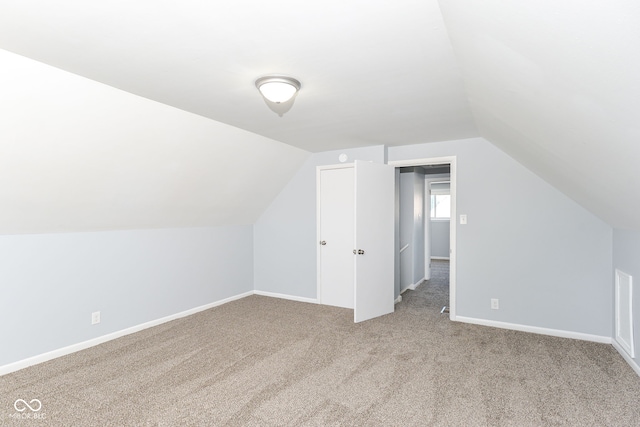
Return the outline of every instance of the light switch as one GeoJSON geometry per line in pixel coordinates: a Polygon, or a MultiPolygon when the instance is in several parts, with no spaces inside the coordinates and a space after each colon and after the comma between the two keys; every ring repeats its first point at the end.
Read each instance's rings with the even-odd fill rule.
{"type": "Polygon", "coordinates": [[[465,214],[461,214],[460,217],[460,224],[462,225],[467,224],[467,215],[465,214]]]}

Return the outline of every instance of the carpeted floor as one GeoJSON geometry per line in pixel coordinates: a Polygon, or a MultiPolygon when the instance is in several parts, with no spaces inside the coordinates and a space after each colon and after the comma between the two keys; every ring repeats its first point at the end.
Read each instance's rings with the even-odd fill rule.
{"type": "Polygon", "coordinates": [[[352,324],[352,310],[253,296],[100,345],[96,347],[0,377],[0,425],[107,426],[499,426],[640,426],[640,379],[611,346],[451,322],[439,310],[448,303],[448,277],[445,272],[404,295],[394,314],[359,324],[352,324]],[[42,419],[16,419],[15,400],[40,399],[42,419]]]}

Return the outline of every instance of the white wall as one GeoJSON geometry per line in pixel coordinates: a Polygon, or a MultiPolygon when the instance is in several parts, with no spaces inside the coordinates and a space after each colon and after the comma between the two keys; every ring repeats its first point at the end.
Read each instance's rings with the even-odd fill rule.
{"type": "Polygon", "coordinates": [[[457,316],[480,319],[607,337],[611,337],[612,317],[612,288],[611,284],[612,228],[571,200],[510,157],[482,138],[465,140],[394,147],[388,149],[388,161],[453,156],[457,157],[457,213],[468,215],[468,224],[457,226],[457,316]],[[500,310],[490,310],[490,298],[500,299],[500,310]]]}
{"type": "Polygon", "coordinates": [[[424,174],[416,172],[402,172],[400,176],[400,210],[399,233],[400,237],[399,248],[407,247],[400,255],[400,291],[412,288],[425,278],[425,252],[424,195],[425,183],[424,174]]]}
{"type": "Polygon", "coordinates": [[[450,220],[430,220],[431,240],[430,238],[431,246],[431,257],[449,258],[450,244],[450,220]]]}
{"type": "Polygon", "coordinates": [[[313,154],[303,165],[257,221],[254,226],[255,290],[313,299],[317,299],[317,247],[318,243],[316,233],[316,166],[339,164],[338,156],[345,152],[349,158],[347,162],[358,160],[366,160],[384,163],[384,146],[373,146],[359,149],[332,151],[313,154]]]}
{"type": "MultiPolygon", "coordinates": [[[[634,330],[635,357],[636,371],[640,373],[640,366],[638,363],[638,358],[640,354],[640,255],[640,231],[632,231],[615,229],[613,233],[613,268],[618,269],[632,276],[633,278],[633,316],[634,322],[633,326],[634,330]]],[[[612,328],[612,336],[615,336],[615,330],[612,328]]]]}
{"type": "MultiPolygon", "coordinates": [[[[468,215],[469,225],[458,226],[457,245],[457,315],[471,319],[481,319],[611,338],[612,316],[612,228],[561,193],[484,139],[473,139],[388,148],[388,161],[457,156],[457,212],[468,215]],[[490,310],[490,298],[500,298],[500,310],[490,310]]],[[[258,290],[309,298],[316,298],[316,258],[315,165],[336,163],[339,152],[315,153],[298,172],[254,226],[255,266],[255,285],[258,290]]],[[[380,161],[383,156],[383,147],[354,150],[352,157],[380,161]]]]}
{"type": "MultiPolygon", "coordinates": [[[[255,289],[311,299],[316,299],[316,165],[336,164],[341,151],[313,154],[253,226],[232,226],[205,228],[0,236],[0,287],[6,309],[0,311],[0,339],[4,342],[0,365],[12,362],[255,289]],[[90,313],[99,309],[102,313],[102,324],[90,326],[90,313]]],[[[483,139],[476,139],[388,148],[389,161],[448,156],[457,156],[457,211],[468,215],[470,224],[458,227],[457,315],[469,318],[484,319],[603,336],[612,336],[612,229],[483,139]],[[497,312],[489,308],[489,298],[499,298],[501,307],[497,312]]],[[[383,161],[385,148],[380,146],[344,151],[352,159],[383,161]]]]}
{"type": "Polygon", "coordinates": [[[204,305],[253,290],[253,223],[308,157],[309,153],[252,133],[134,95],[0,49],[0,261],[0,366],[204,305]],[[90,313],[100,310],[103,322],[96,326],[90,326],[90,313]]]}
{"type": "Polygon", "coordinates": [[[3,304],[0,313],[0,366],[75,344],[253,290],[252,226],[226,226],[201,228],[0,236],[0,293],[3,304]],[[101,311],[101,324],[91,325],[91,313],[95,311],[101,311]]]}

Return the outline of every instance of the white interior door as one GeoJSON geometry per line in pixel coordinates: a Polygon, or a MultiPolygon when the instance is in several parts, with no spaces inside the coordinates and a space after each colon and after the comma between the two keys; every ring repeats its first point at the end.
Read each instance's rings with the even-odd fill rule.
{"type": "Polygon", "coordinates": [[[355,264],[354,321],[359,322],[390,313],[394,311],[394,207],[395,175],[394,168],[388,165],[365,162],[356,160],[355,165],[355,249],[358,253],[354,256],[355,264]]]}
{"type": "Polygon", "coordinates": [[[350,168],[326,169],[320,171],[319,231],[318,235],[320,248],[319,275],[320,302],[323,304],[354,309],[354,270],[353,266],[354,218],[355,191],[354,186],[354,168],[350,168]]]}

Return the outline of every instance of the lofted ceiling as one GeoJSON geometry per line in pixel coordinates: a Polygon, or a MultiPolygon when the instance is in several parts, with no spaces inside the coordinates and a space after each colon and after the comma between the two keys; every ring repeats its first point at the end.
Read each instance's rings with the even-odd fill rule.
{"type": "Polygon", "coordinates": [[[366,1],[329,0],[300,2],[295,0],[258,1],[152,0],[102,2],[81,0],[3,0],[0,4],[0,47],[5,49],[126,91],[237,127],[313,152],[349,147],[406,144],[473,137],[477,135],[454,55],[436,0],[366,1]],[[267,107],[254,86],[257,77],[274,73],[290,75],[302,81],[302,89],[289,112],[280,117],[267,107]]]}
{"type": "Polygon", "coordinates": [[[468,97],[480,134],[614,227],[640,230],[640,3],[636,0],[540,0],[533,2],[508,2],[497,0],[440,0],[442,11],[464,78],[468,97]]]}
{"type": "Polygon", "coordinates": [[[1,0],[0,5],[0,48],[146,98],[312,152],[382,144],[390,146],[483,136],[614,227],[640,229],[640,75],[640,7],[638,1],[544,0],[533,2],[506,2],[497,0],[299,1],[292,0],[215,2],[202,0],[152,0],[99,2],[83,0],[1,0]],[[281,116],[267,107],[254,86],[255,79],[271,72],[297,77],[303,85],[291,109],[281,116]]]}

